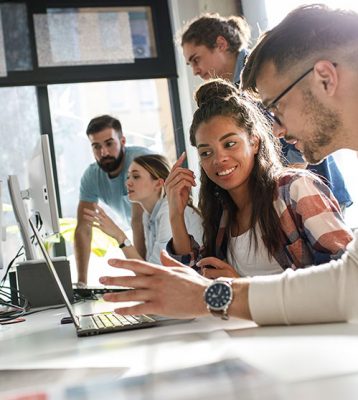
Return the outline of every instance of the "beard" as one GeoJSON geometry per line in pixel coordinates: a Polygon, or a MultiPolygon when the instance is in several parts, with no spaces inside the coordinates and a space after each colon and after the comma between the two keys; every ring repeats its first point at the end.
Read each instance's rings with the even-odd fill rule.
{"type": "Polygon", "coordinates": [[[118,156],[117,158],[109,156],[103,157],[99,160],[98,159],[97,163],[99,166],[104,172],[109,173],[113,172],[118,169],[122,162],[124,156],[124,152],[123,147],[122,147],[118,156]]]}
{"type": "Polygon", "coordinates": [[[327,149],[333,142],[337,134],[339,129],[342,129],[342,122],[338,113],[330,109],[317,100],[310,90],[304,92],[304,93],[303,98],[306,106],[303,111],[304,115],[308,116],[309,126],[312,126],[312,131],[311,138],[303,141],[303,147],[302,151],[306,161],[312,164],[318,164],[333,151],[327,149]]]}

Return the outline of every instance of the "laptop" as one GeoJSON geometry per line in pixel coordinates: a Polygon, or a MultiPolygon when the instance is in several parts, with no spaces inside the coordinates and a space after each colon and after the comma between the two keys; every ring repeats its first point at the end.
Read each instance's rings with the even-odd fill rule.
{"type": "Polygon", "coordinates": [[[190,320],[168,318],[154,315],[120,315],[113,312],[105,312],[86,315],[76,315],[57,273],[38,231],[34,225],[31,219],[29,219],[30,226],[39,245],[41,252],[50,271],[51,276],[53,277],[66,307],[76,328],[77,336],[81,337],[126,330],[145,328],[153,326],[164,325],[186,322],[190,320]]]}
{"type": "Polygon", "coordinates": [[[132,289],[131,288],[120,286],[95,286],[91,285],[91,286],[87,285],[83,286],[80,287],[75,284],[72,285],[73,293],[76,295],[81,298],[89,298],[93,297],[97,295],[102,295],[106,293],[111,293],[120,292],[128,290],[132,289]]]}

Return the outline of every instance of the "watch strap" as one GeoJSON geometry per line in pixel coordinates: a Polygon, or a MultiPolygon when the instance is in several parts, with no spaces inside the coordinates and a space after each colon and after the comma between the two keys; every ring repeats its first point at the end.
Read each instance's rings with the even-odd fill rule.
{"type": "Polygon", "coordinates": [[[119,244],[119,248],[121,249],[125,247],[129,247],[133,245],[132,244],[128,238],[126,238],[123,242],[119,244]]]}

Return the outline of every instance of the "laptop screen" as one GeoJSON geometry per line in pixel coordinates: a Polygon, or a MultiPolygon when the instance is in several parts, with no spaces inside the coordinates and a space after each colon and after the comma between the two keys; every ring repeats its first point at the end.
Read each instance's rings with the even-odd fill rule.
{"type": "Polygon", "coordinates": [[[59,289],[65,304],[69,312],[69,313],[73,320],[74,324],[78,327],[79,325],[77,321],[77,317],[75,315],[70,302],[63,286],[59,278],[51,259],[46,249],[42,239],[37,229],[34,225],[31,219],[29,219],[29,223],[39,245],[44,258],[49,269],[51,274],[55,280],[56,284],[59,289]]]}

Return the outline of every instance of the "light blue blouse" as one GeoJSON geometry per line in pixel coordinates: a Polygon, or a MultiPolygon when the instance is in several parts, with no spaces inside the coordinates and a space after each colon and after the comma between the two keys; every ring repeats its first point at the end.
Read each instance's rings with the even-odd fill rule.
{"type": "MultiPolygon", "coordinates": [[[[160,264],[160,254],[161,250],[165,249],[168,242],[172,237],[172,233],[169,216],[169,206],[166,196],[157,202],[151,214],[145,211],[143,214],[143,222],[146,251],[146,261],[153,263],[160,264]]],[[[184,212],[184,218],[188,233],[191,234],[200,245],[202,244],[202,236],[203,234],[201,218],[192,208],[187,206],[184,212]]]]}

